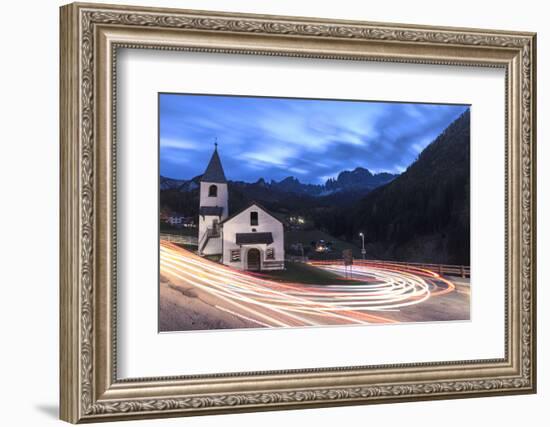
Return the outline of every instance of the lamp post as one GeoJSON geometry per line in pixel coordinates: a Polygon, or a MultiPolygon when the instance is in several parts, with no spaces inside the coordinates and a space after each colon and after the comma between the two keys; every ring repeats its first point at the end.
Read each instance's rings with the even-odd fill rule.
{"type": "Polygon", "coordinates": [[[360,232],[359,235],[361,237],[362,241],[362,247],[361,252],[363,260],[365,259],[366,252],[365,247],[364,237],[365,237],[363,232],[360,232]]]}

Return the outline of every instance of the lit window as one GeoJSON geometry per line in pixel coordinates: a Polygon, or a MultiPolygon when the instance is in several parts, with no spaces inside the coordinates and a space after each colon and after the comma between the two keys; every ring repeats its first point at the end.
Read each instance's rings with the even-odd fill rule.
{"type": "Polygon", "coordinates": [[[208,196],[211,197],[217,197],[217,191],[218,189],[216,185],[210,185],[209,190],[208,196]]]}
{"type": "Polygon", "coordinates": [[[258,212],[254,211],[250,213],[250,225],[253,226],[257,226],[258,224],[258,212]]]}

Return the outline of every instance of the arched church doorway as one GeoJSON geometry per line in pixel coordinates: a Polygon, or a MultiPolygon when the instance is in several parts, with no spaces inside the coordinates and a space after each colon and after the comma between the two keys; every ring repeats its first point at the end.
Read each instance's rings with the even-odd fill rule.
{"type": "Polygon", "coordinates": [[[247,269],[250,270],[256,270],[254,271],[260,270],[261,267],[260,256],[261,255],[259,250],[254,248],[252,248],[248,250],[247,257],[247,269]]]}

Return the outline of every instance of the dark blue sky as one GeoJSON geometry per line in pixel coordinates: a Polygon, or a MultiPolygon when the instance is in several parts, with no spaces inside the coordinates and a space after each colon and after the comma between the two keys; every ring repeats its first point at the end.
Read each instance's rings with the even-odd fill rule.
{"type": "Polygon", "coordinates": [[[189,179],[203,173],[211,156],[216,138],[221,159],[228,179],[254,182],[261,178],[278,181],[288,176],[294,176],[302,182],[320,184],[342,171],[361,166],[375,172],[401,173],[414,161],[419,153],[468,107],[461,105],[448,105],[270,98],[172,94],[160,94],[160,172],[163,176],[181,179],[189,179]]]}

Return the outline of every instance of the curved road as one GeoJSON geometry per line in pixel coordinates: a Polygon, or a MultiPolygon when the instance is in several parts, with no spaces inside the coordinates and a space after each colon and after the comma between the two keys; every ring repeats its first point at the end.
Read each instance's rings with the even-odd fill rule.
{"type": "MultiPolygon", "coordinates": [[[[206,298],[214,308],[256,325],[266,327],[311,326],[351,324],[397,323],[389,314],[410,306],[424,303],[434,297],[454,292],[455,284],[429,270],[370,265],[366,263],[353,266],[353,281],[335,285],[308,285],[273,281],[264,279],[259,275],[238,271],[203,258],[166,241],[161,241],[160,256],[161,273],[176,286],[190,286],[206,298]]],[[[345,266],[337,263],[313,263],[317,267],[345,276],[345,266]]]]}

